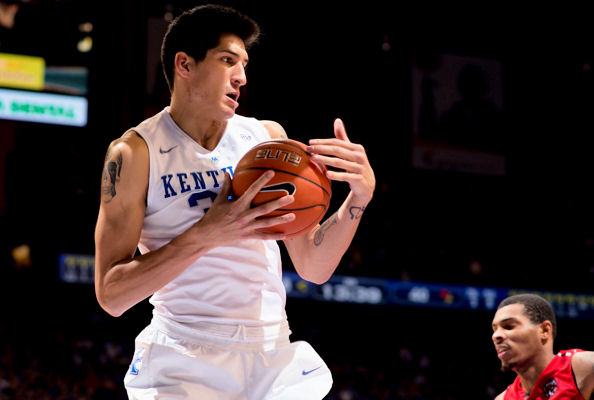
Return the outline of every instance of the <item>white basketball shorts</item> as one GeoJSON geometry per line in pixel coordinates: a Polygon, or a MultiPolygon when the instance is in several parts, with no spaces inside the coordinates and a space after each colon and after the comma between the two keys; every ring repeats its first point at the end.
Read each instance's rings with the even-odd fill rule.
{"type": "Polygon", "coordinates": [[[190,329],[153,318],[151,324],[136,337],[134,357],[124,380],[129,398],[135,400],[163,399],[238,400],[311,400],[322,399],[329,392],[332,385],[331,372],[319,355],[307,342],[300,341],[291,343],[288,338],[290,333],[287,323],[258,328],[241,325],[219,325],[205,324],[198,329],[190,329]]]}

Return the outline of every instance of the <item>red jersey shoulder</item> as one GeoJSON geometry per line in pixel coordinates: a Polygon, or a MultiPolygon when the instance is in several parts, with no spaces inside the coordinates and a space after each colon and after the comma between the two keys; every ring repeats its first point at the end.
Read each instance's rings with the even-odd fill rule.
{"type": "Polygon", "coordinates": [[[522,388],[519,377],[516,378],[512,385],[509,386],[503,400],[571,400],[584,400],[577,387],[574,379],[571,364],[571,360],[574,354],[583,350],[579,349],[561,350],[556,354],[539,377],[530,395],[526,398],[524,390],[522,388]]]}

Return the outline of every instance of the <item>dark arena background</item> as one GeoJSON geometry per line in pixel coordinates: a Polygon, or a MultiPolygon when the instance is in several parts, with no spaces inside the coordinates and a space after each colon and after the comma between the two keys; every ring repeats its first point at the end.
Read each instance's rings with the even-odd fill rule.
{"type": "MultiPolygon", "coordinates": [[[[287,309],[294,340],[307,340],[320,352],[334,373],[334,387],[326,399],[492,399],[514,379],[514,373],[502,373],[491,340],[491,320],[496,306],[507,294],[526,291],[540,293],[552,303],[558,315],[559,334],[554,347],[594,349],[594,226],[593,171],[594,40],[587,12],[578,8],[533,9],[490,2],[477,6],[446,8],[425,3],[389,2],[226,2],[258,20],[264,34],[251,52],[247,87],[242,91],[240,114],[279,121],[294,140],[332,136],[332,119],[342,117],[352,141],[364,144],[377,177],[377,189],[354,241],[330,282],[319,287],[299,280],[288,258],[284,260],[287,309]]],[[[94,225],[97,217],[102,163],[109,142],[167,104],[168,94],[159,66],[159,46],[167,22],[182,9],[201,3],[186,1],[147,1],[1,0],[0,5],[0,305],[0,399],[125,399],[122,381],[132,356],[134,338],[151,318],[148,300],[114,319],[98,307],[93,289],[94,225]]],[[[332,213],[348,189],[335,182],[332,213]]]]}

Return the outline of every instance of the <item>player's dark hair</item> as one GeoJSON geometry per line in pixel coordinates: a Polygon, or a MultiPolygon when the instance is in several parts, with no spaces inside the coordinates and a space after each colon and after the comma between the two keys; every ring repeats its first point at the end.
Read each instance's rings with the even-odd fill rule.
{"type": "Polygon", "coordinates": [[[257,41],[260,34],[260,29],[258,25],[253,19],[230,7],[209,4],[195,7],[182,13],[171,22],[164,37],[161,48],[161,60],[165,77],[170,90],[173,90],[174,63],[175,55],[179,52],[185,52],[198,62],[204,60],[207,51],[218,45],[222,34],[233,34],[241,38],[247,50],[257,41]]]}
{"type": "Polygon", "coordinates": [[[498,309],[511,304],[522,304],[524,307],[524,312],[533,324],[539,324],[547,320],[551,322],[553,331],[553,338],[555,338],[557,333],[557,326],[556,319],[553,308],[547,300],[538,295],[525,293],[527,294],[520,294],[511,296],[505,299],[499,304],[498,309]]]}

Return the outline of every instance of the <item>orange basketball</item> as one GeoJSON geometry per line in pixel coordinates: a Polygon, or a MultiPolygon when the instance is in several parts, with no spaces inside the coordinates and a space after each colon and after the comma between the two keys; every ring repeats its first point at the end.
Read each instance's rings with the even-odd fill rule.
{"type": "Polygon", "coordinates": [[[326,176],[326,166],[312,161],[306,149],[306,145],[298,141],[287,139],[277,139],[258,144],[248,151],[241,159],[237,165],[233,174],[232,187],[235,196],[241,196],[255,180],[268,170],[273,170],[276,174],[255,197],[252,202],[254,206],[292,193],[295,201],[284,208],[280,208],[266,215],[268,216],[281,215],[287,213],[294,213],[296,217],[292,222],[277,225],[267,229],[287,234],[287,237],[297,237],[311,230],[323,217],[329,206],[331,195],[331,182],[326,176]]]}

